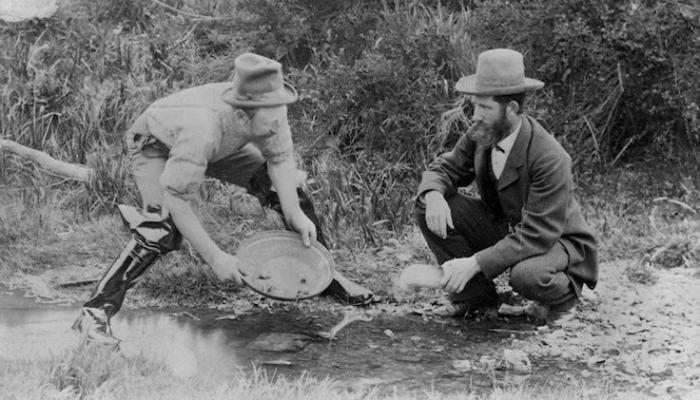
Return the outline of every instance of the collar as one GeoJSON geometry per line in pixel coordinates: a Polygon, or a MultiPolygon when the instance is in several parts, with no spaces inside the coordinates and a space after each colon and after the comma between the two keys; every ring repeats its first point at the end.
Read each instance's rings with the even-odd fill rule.
{"type": "Polygon", "coordinates": [[[503,151],[506,155],[509,154],[514,144],[520,130],[523,122],[521,117],[518,122],[513,128],[510,134],[496,144],[496,146],[503,151]]]}

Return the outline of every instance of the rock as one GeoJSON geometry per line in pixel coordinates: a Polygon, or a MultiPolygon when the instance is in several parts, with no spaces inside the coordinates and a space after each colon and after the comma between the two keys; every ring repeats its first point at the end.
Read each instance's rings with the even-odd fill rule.
{"type": "Polygon", "coordinates": [[[660,375],[664,373],[668,370],[667,364],[665,360],[661,358],[657,357],[653,357],[648,360],[648,370],[650,374],[655,375],[660,375]]]}
{"type": "Polygon", "coordinates": [[[452,363],[453,368],[458,371],[462,373],[464,373],[468,372],[472,370],[472,364],[470,360],[454,360],[452,363]]]}
{"type": "Polygon", "coordinates": [[[514,373],[519,374],[530,374],[532,370],[531,362],[525,353],[521,350],[516,350],[504,349],[504,358],[506,369],[514,373]]]}
{"type": "Polygon", "coordinates": [[[503,303],[505,304],[501,304],[498,310],[498,314],[502,316],[509,316],[514,317],[521,316],[525,314],[525,306],[516,306],[507,304],[503,303]]]}
{"type": "Polygon", "coordinates": [[[487,356],[482,356],[479,361],[487,370],[492,370],[496,369],[497,364],[497,360],[491,357],[487,356]]]}
{"type": "Polygon", "coordinates": [[[552,344],[549,348],[548,354],[552,357],[560,357],[563,353],[561,347],[555,344],[552,344]]]}
{"type": "Polygon", "coordinates": [[[596,355],[589,357],[586,362],[587,366],[590,368],[598,367],[606,362],[606,359],[600,356],[596,355]]]}
{"type": "Polygon", "coordinates": [[[1,2],[0,3],[0,19],[10,22],[16,22],[30,20],[36,18],[42,19],[50,17],[55,14],[58,9],[58,5],[56,0],[6,0],[1,2]]]}
{"type": "Polygon", "coordinates": [[[398,280],[397,285],[400,287],[417,287],[436,288],[440,287],[440,282],[444,274],[442,268],[439,266],[424,264],[413,264],[403,270],[398,280]]]}

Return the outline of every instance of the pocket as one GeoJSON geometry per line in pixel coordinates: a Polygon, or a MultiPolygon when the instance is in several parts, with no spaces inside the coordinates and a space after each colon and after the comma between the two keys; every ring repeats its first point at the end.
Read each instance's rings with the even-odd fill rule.
{"type": "Polygon", "coordinates": [[[168,157],[170,149],[164,144],[150,134],[146,134],[135,132],[129,132],[127,135],[127,147],[129,154],[133,156],[140,153],[149,158],[160,157],[168,157]]]}

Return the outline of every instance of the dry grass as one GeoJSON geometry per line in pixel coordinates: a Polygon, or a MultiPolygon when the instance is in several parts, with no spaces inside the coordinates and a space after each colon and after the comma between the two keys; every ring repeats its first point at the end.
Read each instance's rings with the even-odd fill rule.
{"type": "MultiPolygon", "coordinates": [[[[58,399],[66,400],[155,399],[198,399],[221,400],[238,399],[275,400],[280,399],[299,400],[334,399],[351,400],[359,399],[370,400],[410,400],[417,399],[440,400],[551,400],[565,398],[573,400],[599,400],[632,399],[607,388],[592,388],[583,386],[543,389],[525,386],[505,388],[495,388],[488,396],[464,392],[444,394],[435,391],[405,395],[381,393],[375,388],[357,389],[327,378],[321,379],[306,375],[296,378],[288,378],[282,375],[268,375],[265,370],[256,369],[248,376],[242,375],[225,382],[211,380],[204,377],[181,377],[173,373],[168,366],[161,362],[140,357],[129,357],[100,348],[78,344],[75,348],[64,350],[47,359],[29,359],[10,362],[0,359],[0,385],[3,399],[11,400],[58,399]]],[[[635,399],[644,398],[635,393],[635,399]]]]}

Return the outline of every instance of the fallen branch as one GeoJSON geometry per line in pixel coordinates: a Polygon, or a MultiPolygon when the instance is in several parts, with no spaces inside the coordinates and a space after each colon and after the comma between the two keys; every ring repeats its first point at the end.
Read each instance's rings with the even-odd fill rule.
{"type": "Polygon", "coordinates": [[[95,174],[95,170],[80,164],[74,164],[58,160],[52,157],[46,153],[35,149],[30,148],[10,140],[0,139],[0,151],[7,150],[23,158],[31,161],[37,164],[42,168],[51,173],[83,182],[88,182],[92,180],[95,174]]]}
{"type": "Polygon", "coordinates": [[[661,197],[653,199],[653,202],[658,203],[656,202],[666,201],[677,205],[689,211],[694,214],[696,214],[696,210],[687,204],[677,200],[672,199],[665,197],[661,197]]]}
{"type": "Polygon", "coordinates": [[[362,321],[369,322],[373,319],[372,316],[361,314],[356,314],[350,313],[346,311],[343,319],[337,324],[333,327],[327,332],[319,332],[318,335],[327,339],[333,340],[339,331],[352,322],[358,321],[362,321]]]}

